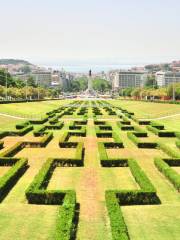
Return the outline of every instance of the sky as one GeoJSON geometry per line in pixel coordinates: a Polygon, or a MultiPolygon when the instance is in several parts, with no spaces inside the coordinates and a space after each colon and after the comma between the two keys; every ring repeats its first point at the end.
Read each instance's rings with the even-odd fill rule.
{"type": "Polygon", "coordinates": [[[180,0],[174,0],[88,0],[9,0],[0,0],[0,58],[17,58],[26,59],[35,63],[51,63],[55,64],[62,61],[67,64],[74,62],[82,63],[90,61],[95,63],[98,62],[109,64],[120,62],[126,63],[133,62],[169,61],[175,59],[180,59],[180,0]]]}

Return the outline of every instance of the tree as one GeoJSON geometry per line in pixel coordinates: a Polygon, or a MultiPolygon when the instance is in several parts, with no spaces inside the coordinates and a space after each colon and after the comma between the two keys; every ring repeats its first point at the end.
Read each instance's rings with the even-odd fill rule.
{"type": "Polygon", "coordinates": [[[54,98],[60,97],[58,96],[60,95],[62,91],[61,87],[56,87],[52,88],[49,92],[49,94],[54,98]]]}
{"type": "Polygon", "coordinates": [[[27,86],[37,87],[37,85],[33,77],[31,75],[27,80],[27,86]]]}
{"type": "Polygon", "coordinates": [[[71,84],[70,88],[72,92],[79,92],[80,90],[80,85],[79,81],[74,80],[74,81],[71,82],[71,84]]]}
{"type": "Polygon", "coordinates": [[[172,98],[173,96],[173,86],[174,88],[175,94],[175,98],[178,99],[180,99],[180,83],[174,83],[174,87],[173,84],[170,84],[167,89],[167,92],[168,96],[172,98]]]}
{"type": "Polygon", "coordinates": [[[31,71],[31,69],[29,65],[25,65],[21,67],[20,70],[25,74],[32,72],[31,71]]]}
{"type": "Polygon", "coordinates": [[[88,81],[87,77],[82,77],[75,80],[78,81],[80,85],[80,91],[83,91],[87,89],[88,85],[88,81]]]}
{"type": "Polygon", "coordinates": [[[111,89],[111,85],[107,80],[98,78],[94,78],[96,79],[93,79],[92,83],[93,89],[98,91],[102,93],[111,89]]]}
{"type": "Polygon", "coordinates": [[[0,85],[2,86],[6,86],[6,79],[7,81],[7,86],[10,87],[14,87],[16,86],[16,82],[14,78],[12,78],[12,76],[7,72],[3,69],[1,69],[0,72],[0,85]]]}
{"type": "Polygon", "coordinates": [[[131,95],[132,96],[136,98],[139,98],[140,97],[141,89],[142,88],[136,88],[132,90],[131,95]]]}
{"type": "Polygon", "coordinates": [[[155,78],[155,75],[149,75],[148,74],[147,79],[145,83],[145,87],[152,87],[157,88],[157,82],[155,78]]]}
{"type": "Polygon", "coordinates": [[[130,97],[131,96],[131,92],[134,90],[131,88],[127,88],[123,89],[120,89],[119,94],[121,96],[125,96],[123,97],[127,96],[130,97]]]}

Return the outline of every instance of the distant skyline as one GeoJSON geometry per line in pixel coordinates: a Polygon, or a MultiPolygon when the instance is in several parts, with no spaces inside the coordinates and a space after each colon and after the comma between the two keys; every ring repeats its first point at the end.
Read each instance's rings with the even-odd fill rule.
{"type": "Polygon", "coordinates": [[[180,23],[180,1],[176,0],[153,0],[149,1],[139,0],[96,0],[86,1],[80,0],[72,1],[45,0],[32,1],[18,0],[13,1],[9,0],[4,1],[0,0],[1,6],[0,24],[1,28],[0,47],[0,58],[13,58],[26,59],[36,64],[47,65],[57,65],[62,64],[66,65],[87,63],[100,64],[114,64],[121,63],[128,64],[141,63],[164,62],[180,59],[180,33],[179,29],[180,23]]]}

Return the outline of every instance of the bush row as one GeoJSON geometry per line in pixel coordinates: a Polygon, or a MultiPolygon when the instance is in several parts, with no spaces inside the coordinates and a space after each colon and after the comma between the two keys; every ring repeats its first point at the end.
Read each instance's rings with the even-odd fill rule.
{"type": "MultiPolygon", "coordinates": [[[[158,168],[158,170],[164,174],[174,186],[179,192],[180,190],[180,175],[167,164],[163,159],[159,158],[155,158],[154,162],[156,167],[158,168]]],[[[173,164],[173,166],[180,166],[180,158],[176,160],[177,164],[173,164]]],[[[172,161],[171,159],[170,161],[172,161]]]]}
{"type": "Polygon", "coordinates": [[[180,158],[180,153],[171,148],[167,145],[163,143],[159,142],[158,143],[158,148],[165,152],[165,153],[171,157],[176,158],[180,158]]]}
{"type": "Polygon", "coordinates": [[[148,125],[147,128],[149,131],[153,131],[152,132],[160,137],[175,137],[176,136],[175,133],[176,132],[159,129],[162,128],[160,126],[156,126],[148,125]]]}
{"type": "Polygon", "coordinates": [[[76,223],[75,221],[76,203],[76,195],[74,191],[68,191],[65,196],[63,205],[59,207],[58,217],[57,218],[56,223],[55,240],[68,240],[73,239],[74,234],[76,229],[75,228],[76,223]]]}
{"type": "Polygon", "coordinates": [[[129,124],[124,124],[124,122],[120,121],[119,122],[118,120],[117,125],[122,131],[130,131],[134,130],[134,126],[133,126],[129,124]]]}
{"type": "Polygon", "coordinates": [[[39,120],[30,120],[30,123],[33,124],[43,124],[48,121],[48,117],[45,117],[39,120]]]}
{"type": "Polygon", "coordinates": [[[16,183],[17,181],[25,171],[26,170],[28,166],[28,162],[27,159],[21,158],[23,159],[17,159],[13,161],[13,159],[11,159],[11,163],[9,165],[9,158],[6,162],[6,158],[1,158],[0,164],[1,162],[1,165],[3,161],[3,166],[6,165],[6,166],[8,165],[12,166],[8,171],[7,173],[3,175],[0,179],[0,200],[1,202],[10,190],[16,183]]]}
{"type": "Polygon", "coordinates": [[[139,148],[155,148],[157,147],[157,143],[153,142],[143,142],[138,138],[141,137],[147,137],[147,133],[130,132],[129,133],[128,131],[127,135],[130,140],[135,143],[135,145],[139,148]]]}
{"type": "Polygon", "coordinates": [[[13,156],[23,149],[23,148],[28,147],[45,147],[53,137],[53,133],[52,132],[48,132],[50,133],[45,134],[39,142],[27,142],[29,141],[18,142],[14,145],[1,153],[0,156],[1,157],[11,157],[13,156]]]}
{"type": "Polygon", "coordinates": [[[113,191],[106,191],[105,194],[106,204],[110,221],[112,237],[113,240],[130,240],[126,224],[125,223],[121,209],[117,200],[116,193],[113,191]]]}
{"type": "Polygon", "coordinates": [[[28,121],[26,121],[18,124],[16,124],[16,129],[20,129],[24,128],[31,123],[28,121]]]}
{"type": "Polygon", "coordinates": [[[56,224],[55,239],[58,240],[67,240],[72,239],[74,232],[75,206],[76,208],[76,196],[75,192],[71,190],[65,191],[50,191],[46,190],[46,188],[51,177],[54,169],[55,168],[54,161],[56,161],[52,159],[48,159],[43,166],[39,172],[35,177],[33,181],[30,185],[26,191],[26,196],[28,200],[29,203],[36,204],[59,204],[63,205],[59,207],[58,218],[57,216],[56,224]]]}
{"type": "Polygon", "coordinates": [[[0,132],[0,139],[5,137],[8,136],[24,136],[24,135],[32,130],[33,130],[33,126],[32,125],[29,125],[25,126],[26,127],[20,129],[16,131],[6,131],[0,132]]]}
{"type": "Polygon", "coordinates": [[[141,189],[139,190],[109,190],[105,192],[106,204],[110,220],[111,227],[112,237],[113,240],[126,240],[130,239],[129,236],[126,224],[125,223],[121,210],[120,206],[125,205],[147,204],[157,204],[161,203],[156,193],[156,190],[150,181],[145,174],[141,169],[137,163],[137,162],[131,159],[128,160],[128,165],[136,181],[139,185],[141,189]]]}
{"type": "Polygon", "coordinates": [[[180,147],[180,140],[177,140],[176,143],[176,145],[179,149],[180,147]]]}
{"type": "Polygon", "coordinates": [[[0,140],[0,149],[2,149],[4,145],[4,142],[0,140]]]}
{"type": "Polygon", "coordinates": [[[143,120],[139,119],[134,116],[131,117],[132,119],[133,120],[139,124],[140,125],[150,125],[151,121],[149,120],[143,120]]]}

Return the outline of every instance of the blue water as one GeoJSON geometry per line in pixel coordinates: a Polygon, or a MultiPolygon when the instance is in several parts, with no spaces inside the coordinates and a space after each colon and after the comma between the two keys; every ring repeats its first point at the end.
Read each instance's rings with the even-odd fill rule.
{"type": "Polygon", "coordinates": [[[93,64],[89,64],[71,65],[43,65],[43,67],[55,69],[53,70],[62,70],[62,69],[68,72],[81,73],[86,73],[91,69],[93,73],[96,73],[104,71],[105,72],[112,70],[120,69],[124,69],[126,70],[136,66],[137,67],[142,67],[146,64],[145,63],[141,63],[137,64],[133,63],[135,64],[105,64],[107,65],[101,64],[97,65],[93,64]]]}

